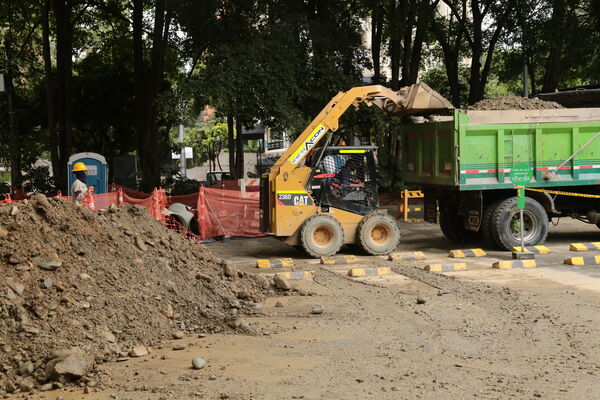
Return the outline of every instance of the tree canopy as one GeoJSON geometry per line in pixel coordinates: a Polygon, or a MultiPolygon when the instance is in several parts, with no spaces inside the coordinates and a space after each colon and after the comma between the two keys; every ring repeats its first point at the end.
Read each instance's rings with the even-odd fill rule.
{"type": "MultiPolygon", "coordinates": [[[[522,76],[526,73],[532,93],[553,91],[560,87],[599,83],[600,73],[600,2],[593,0],[203,0],[13,0],[0,2],[0,70],[5,76],[5,92],[0,94],[0,161],[11,169],[13,185],[22,186],[24,173],[32,170],[34,161],[42,156],[52,161],[56,188],[66,190],[68,157],[78,151],[95,151],[111,157],[137,153],[142,175],[141,188],[147,190],[160,184],[161,168],[172,148],[170,133],[179,123],[190,127],[190,141],[210,159],[216,152],[211,143],[219,136],[228,150],[234,176],[243,174],[243,128],[259,121],[270,127],[296,136],[336,92],[361,84],[380,83],[396,89],[422,79],[459,106],[469,105],[491,94],[522,94],[522,76]],[[215,108],[219,119],[210,126],[199,126],[197,117],[206,105],[215,108]]],[[[394,123],[381,122],[375,112],[362,110],[343,119],[341,130],[387,146],[383,161],[397,158],[394,123]]]]}

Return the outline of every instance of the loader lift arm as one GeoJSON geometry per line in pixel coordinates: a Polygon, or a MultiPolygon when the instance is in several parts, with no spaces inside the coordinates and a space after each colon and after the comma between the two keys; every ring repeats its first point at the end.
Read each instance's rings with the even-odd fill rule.
{"type": "Polygon", "coordinates": [[[389,115],[423,115],[454,108],[447,100],[423,83],[420,83],[403,88],[397,92],[380,85],[355,87],[345,92],[340,92],[335,96],[329,102],[313,120],[274,165],[271,170],[271,177],[275,174],[288,173],[297,166],[325,135],[329,131],[336,131],[339,127],[339,119],[350,106],[357,108],[363,103],[369,105],[375,104],[385,113],[389,115]]]}

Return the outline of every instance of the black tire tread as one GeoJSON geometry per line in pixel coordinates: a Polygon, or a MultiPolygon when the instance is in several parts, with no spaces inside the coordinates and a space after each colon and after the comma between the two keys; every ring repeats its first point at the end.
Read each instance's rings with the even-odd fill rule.
{"type": "Polygon", "coordinates": [[[385,212],[378,210],[364,217],[357,226],[357,230],[360,248],[369,254],[374,255],[386,255],[393,251],[397,246],[400,240],[401,234],[397,221],[391,216],[385,212]],[[387,219],[391,228],[397,235],[398,239],[394,245],[394,247],[388,251],[384,252],[378,252],[370,249],[363,235],[364,231],[364,226],[369,219],[374,216],[382,216],[387,219]]]}
{"type": "MultiPolygon", "coordinates": [[[[512,204],[517,197],[512,197],[507,199],[506,199],[499,204],[493,214],[492,225],[492,235],[495,242],[503,249],[512,250],[513,245],[506,240],[502,234],[500,224],[500,220],[503,213],[507,212],[509,208],[513,206],[512,204]]],[[[527,245],[536,245],[544,243],[547,237],[548,233],[548,229],[546,229],[541,237],[536,242],[532,243],[524,243],[527,245]]],[[[535,200],[531,198],[527,198],[527,202],[536,202],[542,210],[544,208],[535,200]]],[[[549,223],[546,219],[545,224],[549,223]]]]}
{"type": "Polygon", "coordinates": [[[310,217],[305,220],[302,225],[300,229],[300,240],[302,247],[306,253],[315,258],[319,258],[323,256],[332,256],[339,252],[344,242],[344,234],[342,226],[338,220],[328,215],[318,214],[310,217]],[[341,235],[342,239],[338,247],[333,251],[326,254],[321,254],[317,253],[310,248],[306,242],[305,244],[303,232],[305,226],[312,220],[319,218],[327,218],[333,221],[337,226],[341,235]]]}

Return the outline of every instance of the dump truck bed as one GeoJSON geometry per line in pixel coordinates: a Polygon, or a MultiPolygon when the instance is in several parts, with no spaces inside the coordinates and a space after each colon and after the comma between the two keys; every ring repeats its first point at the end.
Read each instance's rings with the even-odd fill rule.
{"type": "Polygon", "coordinates": [[[534,179],[529,186],[536,187],[595,185],[600,184],[600,136],[596,138],[571,160],[561,167],[551,179],[544,179],[549,172],[559,166],[600,131],[600,108],[575,109],[478,111],[455,110],[452,116],[434,117],[432,121],[402,125],[403,147],[403,178],[405,183],[423,186],[436,186],[453,187],[463,190],[503,189],[513,187],[509,177],[511,166],[525,161],[533,168],[534,179]]]}

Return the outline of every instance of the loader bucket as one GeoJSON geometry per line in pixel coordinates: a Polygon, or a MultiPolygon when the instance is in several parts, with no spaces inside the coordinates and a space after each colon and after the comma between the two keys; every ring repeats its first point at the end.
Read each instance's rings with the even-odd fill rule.
{"type": "Polygon", "coordinates": [[[451,110],[455,107],[447,100],[423,82],[402,88],[396,93],[395,98],[377,98],[372,101],[387,114],[396,116],[411,115],[426,115],[451,110]]]}

